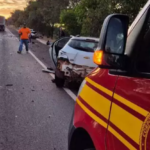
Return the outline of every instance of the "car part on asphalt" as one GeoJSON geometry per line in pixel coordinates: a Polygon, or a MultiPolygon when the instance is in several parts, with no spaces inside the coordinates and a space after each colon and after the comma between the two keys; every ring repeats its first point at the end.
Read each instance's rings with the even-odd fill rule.
{"type": "Polygon", "coordinates": [[[54,75],[55,71],[54,70],[42,69],[42,72],[49,73],[53,73],[54,75]]]}

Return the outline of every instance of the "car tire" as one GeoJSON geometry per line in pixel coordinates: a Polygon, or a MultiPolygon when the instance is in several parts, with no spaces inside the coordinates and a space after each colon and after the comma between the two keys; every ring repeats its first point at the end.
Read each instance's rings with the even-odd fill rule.
{"type": "Polygon", "coordinates": [[[64,86],[65,80],[61,78],[59,78],[55,73],[55,83],[58,88],[62,88],[64,86]]]}
{"type": "Polygon", "coordinates": [[[55,72],[55,83],[58,88],[62,88],[64,86],[65,80],[63,72],[62,72],[58,69],[56,69],[55,72]]]}

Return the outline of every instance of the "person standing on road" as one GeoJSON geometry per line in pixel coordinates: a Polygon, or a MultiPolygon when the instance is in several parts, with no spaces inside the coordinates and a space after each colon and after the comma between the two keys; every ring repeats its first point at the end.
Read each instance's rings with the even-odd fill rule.
{"type": "Polygon", "coordinates": [[[18,33],[19,33],[20,37],[20,44],[18,52],[20,54],[22,51],[23,45],[24,43],[27,52],[28,52],[28,48],[29,36],[31,32],[29,28],[27,28],[25,23],[24,22],[23,28],[20,29],[18,33]]]}

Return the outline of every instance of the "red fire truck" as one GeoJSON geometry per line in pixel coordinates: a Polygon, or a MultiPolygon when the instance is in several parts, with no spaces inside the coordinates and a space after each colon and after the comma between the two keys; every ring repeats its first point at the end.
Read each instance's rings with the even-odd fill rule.
{"type": "Polygon", "coordinates": [[[69,132],[69,138],[68,140],[69,150],[142,150],[150,150],[150,0],[148,0],[147,4],[146,4],[128,30],[129,20],[128,16],[119,14],[115,14],[109,15],[105,20],[101,32],[99,45],[93,56],[93,60],[99,66],[86,77],[81,86],[77,98],[69,132]]]}

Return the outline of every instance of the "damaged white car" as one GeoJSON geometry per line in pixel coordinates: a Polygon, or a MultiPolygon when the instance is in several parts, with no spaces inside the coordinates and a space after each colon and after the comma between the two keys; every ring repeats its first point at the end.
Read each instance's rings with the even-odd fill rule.
{"type": "Polygon", "coordinates": [[[98,38],[84,37],[71,37],[73,38],[67,37],[63,37],[65,38],[62,38],[52,44],[49,51],[50,52],[50,56],[55,70],[55,82],[58,87],[62,87],[64,85],[65,81],[70,82],[79,82],[81,83],[82,81],[88,73],[90,73],[96,66],[93,62],[93,54],[95,50],[97,47],[99,40],[98,38]]]}

